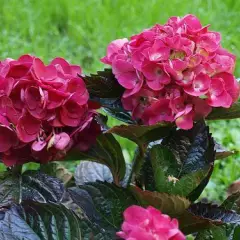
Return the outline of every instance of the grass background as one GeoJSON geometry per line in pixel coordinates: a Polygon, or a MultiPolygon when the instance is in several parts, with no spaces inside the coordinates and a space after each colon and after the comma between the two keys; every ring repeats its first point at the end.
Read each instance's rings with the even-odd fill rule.
{"type": "MultiPolygon", "coordinates": [[[[65,58],[71,62],[82,66],[85,73],[96,72],[104,67],[98,59],[104,55],[107,44],[112,40],[118,38],[126,37],[138,32],[156,23],[164,23],[169,17],[174,15],[181,16],[190,13],[197,15],[201,20],[203,24],[211,23],[211,29],[222,33],[222,42],[223,46],[233,52],[238,56],[240,55],[240,28],[239,21],[240,1],[232,0],[195,0],[194,2],[187,0],[83,0],[0,0],[0,21],[1,25],[0,44],[0,58],[2,59],[7,57],[16,58],[25,53],[30,53],[38,56],[42,58],[47,62],[56,56],[60,56],[65,58]]],[[[215,168],[212,179],[209,184],[203,195],[213,199],[222,200],[225,196],[225,190],[230,183],[240,177],[239,167],[240,165],[240,155],[238,154],[233,157],[223,160],[217,162],[215,168]]],[[[239,120],[233,120],[231,121],[222,121],[210,123],[210,128],[217,140],[229,148],[238,150],[240,139],[240,134],[238,134],[239,120]]],[[[132,145],[125,140],[121,140],[125,156],[130,159],[132,153],[132,145]]],[[[236,70],[235,75],[240,77],[239,59],[236,70]]],[[[75,166],[68,163],[68,167],[72,168],[75,166]]]]}

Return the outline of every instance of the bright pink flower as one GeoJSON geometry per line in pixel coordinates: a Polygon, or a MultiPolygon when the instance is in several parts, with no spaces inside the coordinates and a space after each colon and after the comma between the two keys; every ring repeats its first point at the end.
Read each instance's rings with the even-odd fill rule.
{"type": "Polygon", "coordinates": [[[122,225],[122,231],[117,232],[117,236],[127,240],[155,240],[159,239],[174,240],[184,240],[186,239],[182,232],[179,229],[178,223],[177,219],[172,219],[167,215],[163,214],[158,210],[150,206],[146,209],[139,206],[134,205],[124,210],[124,221],[122,225]]]}
{"type": "MultiPolygon", "coordinates": [[[[209,31],[209,25],[203,26],[197,17],[192,15],[187,15],[181,18],[179,17],[172,17],[163,25],[157,24],[150,28],[145,30],[140,33],[130,37],[129,41],[126,39],[113,41],[108,48],[107,55],[101,61],[112,66],[113,72],[119,84],[125,88],[122,100],[124,108],[132,113],[132,117],[140,123],[150,125],[159,122],[170,122],[175,121],[178,127],[185,129],[190,129],[193,125],[194,121],[206,117],[211,111],[213,107],[223,107],[227,108],[237,101],[239,94],[239,85],[233,75],[236,61],[236,57],[221,47],[221,35],[217,32],[209,31]]],[[[9,70],[6,68],[3,73],[9,70]]]]}
{"type": "Polygon", "coordinates": [[[82,74],[80,66],[72,65],[62,58],[55,58],[49,65],[45,65],[40,59],[29,55],[23,55],[18,60],[8,59],[0,62],[0,156],[8,167],[14,164],[23,164],[24,162],[33,161],[44,163],[54,160],[59,160],[63,158],[70,149],[83,142],[77,137],[81,134],[82,139],[87,138],[85,129],[88,125],[88,131],[91,131],[92,136],[84,145],[81,149],[87,150],[91,144],[95,141],[96,137],[100,132],[100,127],[94,118],[96,114],[95,109],[99,107],[92,104],[89,100],[89,95],[83,80],[78,74],[82,74]]]}

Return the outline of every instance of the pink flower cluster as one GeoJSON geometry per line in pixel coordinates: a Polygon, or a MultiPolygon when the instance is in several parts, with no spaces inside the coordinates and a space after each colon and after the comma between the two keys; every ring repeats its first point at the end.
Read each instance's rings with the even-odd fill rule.
{"type": "Polygon", "coordinates": [[[162,214],[160,211],[150,206],[146,209],[139,206],[135,206],[133,205],[125,210],[124,215],[124,222],[122,225],[122,231],[118,232],[117,235],[122,238],[128,240],[158,240],[162,239],[167,240],[184,240],[186,239],[182,232],[178,229],[178,223],[177,219],[172,219],[167,215],[162,214]]]}
{"type": "Polygon", "coordinates": [[[15,164],[20,164],[30,161],[34,161],[44,163],[53,160],[58,160],[64,157],[67,151],[72,147],[78,145],[80,150],[86,150],[95,139],[100,130],[99,126],[94,119],[95,112],[93,103],[89,102],[89,96],[84,81],[76,75],[81,73],[81,69],[79,66],[71,65],[62,58],[56,58],[47,66],[38,58],[28,55],[23,55],[18,60],[8,59],[0,62],[0,155],[3,162],[8,166],[15,164]]]}
{"type": "Polygon", "coordinates": [[[194,15],[187,15],[183,18],[175,17],[171,17],[166,24],[162,25],[157,24],[151,28],[131,37],[129,40],[125,38],[116,40],[110,43],[107,49],[107,55],[100,60],[104,63],[111,65],[114,74],[120,85],[124,87],[125,91],[122,97],[122,102],[125,109],[132,112],[132,117],[147,125],[151,125],[161,121],[171,122],[175,121],[177,126],[183,129],[190,129],[193,125],[193,121],[207,116],[211,111],[213,107],[221,107],[228,108],[238,99],[239,93],[239,87],[237,82],[233,75],[233,71],[235,66],[235,56],[222,48],[220,43],[221,39],[220,33],[208,30],[209,26],[202,26],[199,20],[194,15]]]}

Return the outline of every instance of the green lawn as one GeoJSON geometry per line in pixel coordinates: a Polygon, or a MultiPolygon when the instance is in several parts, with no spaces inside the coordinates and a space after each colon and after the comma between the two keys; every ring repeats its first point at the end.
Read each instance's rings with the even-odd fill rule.
{"type": "MultiPolygon", "coordinates": [[[[223,46],[227,48],[239,56],[240,52],[240,28],[239,21],[240,1],[232,0],[197,0],[193,1],[178,0],[69,0],[0,0],[0,17],[1,27],[0,54],[1,58],[10,57],[15,58],[24,53],[32,53],[48,61],[57,56],[61,56],[67,59],[73,63],[80,64],[83,68],[85,73],[94,72],[104,67],[99,60],[105,53],[106,46],[113,39],[125,37],[138,32],[145,28],[149,27],[155,23],[164,23],[170,16],[177,15],[181,16],[190,13],[196,14],[201,20],[205,24],[211,23],[211,29],[222,32],[223,46]]],[[[216,163],[216,168],[212,179],[204,195],[213,198],[220,199],[224,197],[226,187],[233,181],[240,177],[240,154],[226,160],[216,163]]],[[[234,120],[235,121],[212,123],[211,128],[214,136],[221,142],[232,149],[237,149],[240,141],[240,136],[237,132],[240,121],[234,120]]],[[[123,140],[121,142],[124,148],[124,152],[127,157],[132,154],[132,145],[123,140]]],[[[240,76],[240,68],[236,70],[236,76],[240,76]]]]}

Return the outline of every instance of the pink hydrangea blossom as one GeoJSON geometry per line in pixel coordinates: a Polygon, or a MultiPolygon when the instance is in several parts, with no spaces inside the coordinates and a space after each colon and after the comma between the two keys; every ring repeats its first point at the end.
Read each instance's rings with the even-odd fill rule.
{"type": "Polygon", "coordinates": [[[61,58],[55,58],[49,65],[45,65],[39,58],[28,55],[23,55],[18,60],[8,59],[0,62],[0,156],[3,162],[8,166],[15,164],[20,164],[30,161],[45,163],[49,161],[62,159],[71,148],[77,147],[81,150],[87,150],[91,144],[95,141],[96,137],[100,132],[100,127],[94,119],[96,113],[94,104],[89,101],[89,96],[84,82],[82,78],[77,75],[82,73],[80,66],[70,64],[65,60],[61,58]],[[87,136],[91,131],[91,139],[87,136]],[[89,139],[83,143],[84,138],[89,139]]]}
{"type": "Polygon", "coordinates": [[[186,239],[182,232],[179,229],[178,223],[177,219],[172,219],[167,215],[163,214],[158,210],[150,206],[146,209],[142,207],[133,205],[128,208],[124,211],[124,221],[122,225],[122,230],[116,234],[123,239],[130,240],[162,240],[160,239],[169,240],[184,240],[186,239]]]}
{"type": "Polygon", "coordinates": [[[213,107],[221,107],[228,108],[238,99],[239,93],[239,86],[233,74],[236,61],[236,57],[221,46],[221,37],[220,33],[209,30],[209,25],[203,27],[198,18],[190,14],[183,17],[172,17],[163,25],[158,24],[136,35],[130,37],[130,40],[125,39],[119,39],[112,42],[107,49],[107,55],[100,60],[104,63],[111,65],[116,78],[120,85],[124,87],[125,91],[122,97],[122,103],[126,110],[132,112],[132,118],[142,123],[149,125],[159,122],[175,122],[178,127],[184,129],[190,129],[193,125],[194,121],[207,116],[211,111],[213,107]]]}

